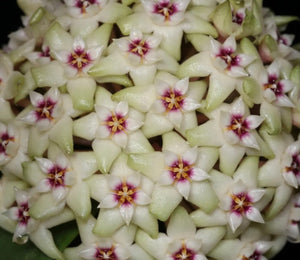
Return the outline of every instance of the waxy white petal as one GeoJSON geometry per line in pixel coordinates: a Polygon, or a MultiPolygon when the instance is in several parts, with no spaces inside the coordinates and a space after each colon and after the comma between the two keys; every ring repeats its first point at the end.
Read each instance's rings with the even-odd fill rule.
{"type": "Polygon", "coordinates": [[[181,93],[181,95],[187,94],[185,93],[187,92],[189,85],[189,78],[187,77],[185,78],[184,78],[176,82],[173,88],[174,88],[174,91],[177,91],[181,93]]]}
{"type": "Polygon", "coordinates": [[[244,146],[256,149],[259,149],[259,146],[254,135],[250,133],[243,135],[241,141],[241,142],[244,146]]]}
{"type": "Polygon", "coordinates": [[[190,192],[191,186],[190,182],[187,180],[183,181],[178,181],[176,184],[177,189],[180,194],[187,200],[190,192]]]}
{"type": "Polygon", "coordinates": [[[126,226],[127,224],[128,226],[131,221],[132,217],[134,213],[134,206],[131,204],[124,204],[120,206],[120,213],[122,217],[126,224],[126,226]]]}
{"type": "Polygon", "coordinates": [[[288,184],[293,187],[297,189],[298,187],[298,181],[295,175],[291,172],[284,172],[283,175],[283,177],[288,184]]]}
{"type": "Polygon", "coordinates": [[[264,118],[262,116],[250,115],[246,118],[246,121],[248,125],[249,129],[256,129],[264,120],[264,118]]]}
{"type": "Polygon", "coordinates": [[[51,186],[48,179],[44,179],[42,180],[37,184],[36,188],[38,192],[43,192],[41,193],[48,192],[51,190],[51,186]]]}
{"type": "Polygon", "coordinates": [[[54,188],[53,188],[52,192],[53,196],[56,201],[60,201],[66,198],[66,197],[68,193],[68,189],[63,186],[59,186],[54,188]]]}
{"type": "Polygon", "coordinates": [[[52,168],[54,167],[54,163],[50,160],[45,158],[35,158],[36,162],[37,161],[39,166],[43,172],[47,174],[51,169],[52,168]]]}
{"type": "Polygon", "coordinates": [[[262,216],[260,212],[257,208],[253,207],[250,207],[246,212],[245,214],[248,219],[252,221],[260,223],[264,223],[263,217],[262,216]]]}
{"type": "Polygon", "coordinates": [[[250,190],[248,193],[248,195],[251,199],[251,202],[255,203],[256,202],[260,200],[264,195],[265,194],[265,190],[263,189],[252,189],[254,190],[250,190]]]}
{"type": "Polygon", "coordinates": [[[151,202],[151,198],[144,192],[140,190],[138,190],[135,195],[136,196],[134,202],[138,205],[146,205],[150,203],[151,202]]]}
{"type": "Polygon", "coordinates": [[[128,138],[127,134],[123,132],[121,132],[114,134],[112,137],[112,138],[116,144],[123,148],[125,148],[127,144],[128,140],[128,138]]]}
{"type": "Polygon", "coordinates": [[[232,213],[230,213],[229,218],[229,224],[232,231],[233,232],[235,232],[237,228],[241,225],[243,218],[241,215],[234,212],[232,213]]]}
{"type": "Polygon", "coordinates": [[[118,205],[118,201],[115,196],[114,194],[109,194],[103,198],[103,201],[102,199],[98,207],[99,208],[113,208],[117,206],[118,205]]]}
{"type": "Polygon", "coordinates": [[[44,96],[41,94],[37,92],[33,91],[32,90],[29,94],[30,100],[33,106],[37,107],[37,105],[38,107],[40,103],[44,101],[44,96]]]}
{"type": "Polygon", "coordinates": [[[203,170],[199,168],[195,167],[192,169],[192,173],[191,177],[193,181],[201,181],[209,178],[209,175],[203,170]]]}

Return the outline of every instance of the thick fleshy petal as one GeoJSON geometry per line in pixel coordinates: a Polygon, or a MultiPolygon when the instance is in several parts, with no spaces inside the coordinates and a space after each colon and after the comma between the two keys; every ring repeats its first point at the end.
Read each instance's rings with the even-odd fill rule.
{"type": "Polygon", "coordinates": [[[130,223],[134,213],[134,206],[131,204],[124,204],[120,206],[120,213],[122,217],[126,224],[126,225],[130,225],[128,224],[130,223]]]}
{"type": "Polygon", "coordinates": [[[53,196],[56,201],[60,201],[66,198],[66,197],[68,193],[68,189],[62,186],[57,187],[53,188],[52,192],[53,196]]]}
{"type": "Polygon", "coordinates": [[[191,185],[189,181],[185,180],[186,181],[181,181],[177,182],[176,186],[179,193],[186,199],[188,199],[189,193],[190,193],[191,185]]]}
{"type": "Polygon", "coordinates": [[[100,203],[98,207],[101,208],[112,208],[117,206],[118,202],[118,200],[116,200],[115,195],[111,194],[108,194],[108,195],[104,197],[102,201],[100,203]]]}
{"type": "Polygon", "coordinates": [[[50,160],[45,158],[35,158],[35,159],[38,163],[39,166],[44,173],[48,173],[50,169],[54,167],[54,163],[50,160]]]}
{"type": "Polygon", "coordinates": [[[209,178],[209,175],[203,170],[199,168],[195,167],[192,170],[192,172],[191,177],[193,181],[201,181],[209,178]]]}
{"type": "Polygon", "coordinates": [[[265,192],[265,190],[263,189],[254,189],[248,192],[248,196],[250,197],[252,202],[254,203],[258,201],[264,196],[265,192]]]}
{"type": "Polygon", "coordinates": [[[136,193],[136,198],[135,196],[134,202],[138,205],[146,205],[150,203],[151,202],[151,198],[144,192],[140,190],[139,189],[136,193]]]}
{"type": "Polygon", "coordinates": [[[246,214],[245,212],[247,218],[252,221],[260,223],[264,223],[263,217],[262,216],[260,212],[257,208],[253,207],[250,207],[246,212],[246,214]]]}
{"type": "Polygon", "coordinates": [[[241,225],[243,219],[242,215],[238,214],[234,212],[232,213],[230,213],[229,218],[229,224],[232,231],[235,232],[237,228],[241,225]]]}

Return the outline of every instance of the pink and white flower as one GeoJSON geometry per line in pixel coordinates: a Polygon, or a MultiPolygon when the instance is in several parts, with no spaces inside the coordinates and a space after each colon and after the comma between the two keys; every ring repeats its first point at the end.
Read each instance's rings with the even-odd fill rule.
{"type": "Polygon", "coordinates": [[[155,113],[164,114],[175,127],[180,127],[184,117],[184,113],[193,111],[200,107],[200,103],[197,102],[188,91],[189,85],[189,81],[188,77],[183,79],[179,80],[172,85],[167,82],[161,80],[157,80],[156,85],[155,85],[158,96],[157,100],[153,104],[152,108],[155,113]]]}
{"type": "Polygon", "coordinates": [[[31,196],[28,191],[23,190],[15,189],[15,195],[16,203],[17,205],[8,209],[4,214],[10,218],[10,219],[15,220],[17,224],[16,225],[15,231],[13,237],[13,241],[17,243],[23,244],[27,242],[28,240],[28,236],[30,232],[34,231],[37,226],[38,222],[30,216],[29,212],[30,208],[30,200],[31,196]]]}
{"type": "Polygon", "coordinates": [[[267,260],[267,258],[263,255],[272,247],[272,243],[268,241],[260,241],[260,240],[256,242],[248,242],[245,247],[241,250],[240,255],[237,260],[267,260]]]}
{"type": "Polygon", "coordinates": [[[108,0],[64,0],[65,4],[68,6],[68,10],[71,16],[76,17],[83,17],[95,15],[97,13],[104,7],[107,1],[108,0]]]}
{"type": "Polygon", "coordinates": [[[36,187],[37,191],[43,193],[47,192],[51,192],[55,200],[59,202],[66,198],[70,187],[74,182],[73,172],[70,167],[70,164],[67,158],[61,155],[57,158],[55,162],[50,160],[46,158],[35,158],[41,170],[45,173],[46,177],[39,182],[36,187]]]}
{"type": "Polygon", "coordinates": [[[122,218],[126,225],[129,225],[135,213],[135,207],[140,206],[148,205],[151,200],[149,196],[141,188],[141,180],[140,176],[136,174],[131,174],[127,178],[123,178],[116,176],[110,175],[108,179],[108,184],[110,188],[110,193],[105,196],[101,201],[98,207],[101,208],[111,209],[112,208],[118,207],[122,218]]]}
{"type": "Polygon", "coordinates": [[[287,78],[283,78],[280,73],[281,69],[280,65],[280,61],[276,60],[270,64],[267,68],[266,71],[262,72],[261,78],[261,82],[264,92],[264,96],[267,102],[272,103],[278,106],[287,107],[293,107],[295,106],[288,96],[287,94],[295,87],[295,84],[287,78]]]}
{"type": "Polygon", "coordinates": [[[38,92],[33,91],[29,93],[30,100],[33,107],[33,109],[28,112],[25,116],[21,117],[22,120],[31,125],[35,125],[42,130],[46,130],[50,128],[58,118],[61,113],[61,100],[60,93],[58,89],[53,87],[49,89],[47,93],[43,95],[38,92]]]}
{"type": "Polygon", "coordinates": [[[15,128],[11,125],[6,125],[0,122],[0,165],[4,165],[5,164],[14,157],[17,153],[19,145],[17,141],[18,137],[18,134],[15,128]]]}
{"type": "Polygon", "coordinates": [[[95,108],[99,121],[99,125],[96,134],[96,138],[105,139],[109,138],[113,140],[116,144],[124,148],[127,144],[128,139],[128,135],[141,127],[143,123],[141,120],[130,113],[130,109],[127,102],[121,101],[115,105],[115,109],[111,109],[105,106],[96,106],[95,108]]]}
{"type": "Polygon", "coordinates": [[[232,187],[228,190],[227,194],[221,201],[221,206],[224,210],[228,212],[228,222],[230,227],[233,232],[235,232],[237,228],[241,225],[244,218],[247,218],[248,220],[260,223],[264,223],[263,218],[258,208],[255,207],[255,203],[259,201],[263,197],[265,193],[265,189],[249,189],[245,184],[240,181],[234,183],[232,187]]]}
{"type": "Polygon", "coordinates": [[[159,55],[156,49],[159,45],[161,41],[161,37],[157,35],[143,35],[140,30],[135,29],[130,32],[130,36],[121,38],[115,41],[120,49],[127,55],[129,60],[133,65],[146,64],[152,64],[156,62],[160,59],[159,55]]]}
{"type": "Polygon", "coordinates": [[[203,170],[196,166],[196,162],[198,154],[196,148],[191,148],[181,155],[175,153],[170,151],[164,151],[166,165],[167,167],[165,171],[162,175],[159,182],[163,185],[174,185],[177,189],[180,194],[186,199],[188,199],[191,188],[191,183],[195,181],[195,182],[204,180],[209,178],[208,174],[203,170]]]}
{"type": "Polygon", "coordinates": [[[191,0],[149,0],[151,1],[145,0],[141,1],[146,11],[150,16],[154,22],[160,25],[175,25],[181,22],[184,18],[185,11],[190,1],[191,0]]]}
{"type": "Polygon", "coordinates": [[[283,155],[282,162],[282,167],[283,167],[282,171],[283,177],[288,184],[297,189],[300,184],[300,141],[298,140],[287,147],[283,155]]]}
{"type": "Polygon", "coordinates": [[[69,77],[74,77],[81,74],[87,74],[88,70],[92,67],[101,55],[103,48],[102,46],[97,46],[87,47],[85,41],[79,37],[74,39],[73,45],[71,50],[52,50],[52,53],[55,58],[60,61],[66,65],[66,71],[69,77]]]}
{"type": "Polygon", "coordinates": [[[231,144],[238,144],[247,147],[258,149],[259,147],[254,134],[253,133],[258,126],[262,123],[264,119],[262,116],[254,115],[249,114],[249,111],[243,101],[242,98],[238,98],[232,105],[231,109],[228,111],[221,111],[220,121],[223,128],[224,136],[227,142],[231,144]]]}
{"type": "Polygon", "coordinates": [[[89,246],[86,246],[79,254],[83,259],[92,260],[106,259],[109,260],[123,260],[128,259],[129,255],[129,253],[124,246],[119,243],[117,243],[111,239],[109,238],[101,238],[100,241],[89,246]]]}
{"type": "Polygon", "coordinates": [[[211,49],[211,56],[213,63],[218,70],[225,71],[230,77],[238,77],[249,76],[245,68],[248,64],[249,65],[255,58],[246,54],[240,53],[237,52],[237,44],[234,36],[230,36],[222,43],[210,37],[211,49]]]}

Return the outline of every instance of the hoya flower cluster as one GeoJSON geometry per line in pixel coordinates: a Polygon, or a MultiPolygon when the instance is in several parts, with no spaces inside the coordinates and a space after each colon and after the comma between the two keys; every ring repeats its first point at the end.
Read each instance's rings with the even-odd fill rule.
{"type": "Polygon", "coordinates": [[[300,141],[299,137],[300,117],[300,52],[292,47],[293,35],[284,34],[285,25],[296,18],[276,16],[258,0],[121,0],[19,0],[18,4],[24,13],[22,28],[12,33],[8,42],[0,53],[0,169],[2,174],[0,182],[0,227],[12,233],[12,241],[21,244],[30,240],[49,257],[55,259],[109,259],[230,260],[271,259],[289,241],[300,242],[300,141]],[[75,221],[78,234],[77,240],[60,251],[55,243],[52,227],[75,221]]]}

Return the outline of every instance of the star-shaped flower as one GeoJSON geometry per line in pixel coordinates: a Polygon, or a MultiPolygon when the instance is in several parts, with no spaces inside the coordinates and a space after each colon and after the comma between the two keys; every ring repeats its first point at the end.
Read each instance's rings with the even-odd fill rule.
{"type": "Polygon", "coordinates": [[[20,119],[25,122],[32,125],[36,125],[39,129],[43,130],[47,130],[53,126],[53,125],[58,119],[61,114],[62,110],[61,98],[60,91],[56,87],[51,88],[43,95],[38,92],[33,91],[29,93],[30,101],[33,108],[20,119]]]}
{"type": "Polygon", "coordinates": [[[128,103],[124,101],[120,101],[122,102],[117,103],[113,109],[111,109],[105,106],[96,105],[95,109],[99,120],[99,125],[96,134],[96,138],[105,139],[112,139],[119,147],[125,148],[127,144],[128,139],[128,135],[138,129],[142,126],[143,122],[141,121],[131,113],[131,108],[129,108],[128,103]]]}
{"type": "Polygon", "coordinates": [[[221,115],[220,119],[226,141],[232,144],[238,144],[243,146],[252,148],[259,149],[256,139],[252,132],[262,123],[264,119],[262,116],[254,115],[250,115],[248,110],[243,102],[242,98],[238,98],[232,105],[230,111],[221,111],[221,115]]]}
{"type": "Polygon", "coordinates": [[[227,193],[221,200],[220,205],[224,210],[228,212],[228,223],[232,231],[235,232],[237,228],[241,225],[244,218],[247,218],[248,220],[260,223],[264,223],[263,218],[259,210],[255,207],[255,203],[259,201],[263,196],[266,190],[257,188],[253,189],[249,189],[243,182],[239,181],[234,183],[232,187],[228,189],[227,193]]]}

